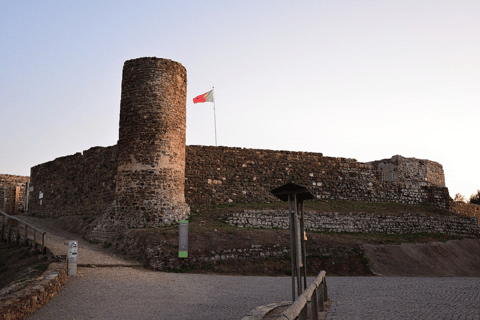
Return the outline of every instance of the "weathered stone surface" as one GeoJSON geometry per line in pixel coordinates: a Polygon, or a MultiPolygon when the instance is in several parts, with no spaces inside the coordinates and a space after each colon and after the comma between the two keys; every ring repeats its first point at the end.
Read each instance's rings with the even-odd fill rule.
{"type": "MultiPolygon", "coordinates": [[[[305,229],[311,231],[348,232],[381,233],[390,234],[435,233],[463,236],[480,236],[480,227],[477,217],[445,216],[425,216],[413,214],[387,215],[380,215],[368,213],[352,213],[348,214],[332,213],[325,213],[305,212],[305,229]]],[[[226,223],[239,227],[260,228],[270,228],[289,229],[289,220],[288,211],[260,210],[244,210],[243,212],[233,213],[226,217],[226,223]]]]}
{"type": "Polygon", "coordinates": [[[391,171],[396,173],[396,180],[387,180],[382,178],[382,166],[376,163],[360,163],[353,159],[326,157],[319,153],[265,150],[222,147],[187,146],[185,191],[187,203],[194,204],[268,202],[278,201],[269,191],[274,188],[291,181],[308,187],[318,200],[350,200],[374,202],[381,201],[412,204],[433,204],[447,209],[450,199],[448,190],[444,185],[444,176],[442,166],[436,162],[396,156],[389,160],[382,160],[378,163],[388,163],[391,171]]]}
{"type": "MultiPolygon", "coordinates": [[[[205,205],[216,203],[272,202],[277,200],[268,192],[273,188],[290,181],[307,186],[317,199],[330,200],[382,201],[412,204],[432,204],[448,209],[450,199],[447,188],[431,184],[434,179],[425,180],[431,167],[439,172],[441,165],[432,161],[394,156],[400,177],[395,181],[382,181],[379,169],[375,165],[360,163],[353,159],[325,157],[320,153],[263,150],[221,147],[186,146],[186,158],[184,192],[187,203],[191,205],[205,205]],[[417,163],[423,162],[423,173],[414,174],[410,169],[417,163]],[[404,161],[410,165],[401,165],[404,161]]],[[[64,157],[32,168],[32,183],[36,186],[30,204],[31,210],[44,215],[101,214],[110,206],[115,198],[118,146],[104,148],[97,147],[72,156],[64,157]],[[39,206],[38,191],[44,191],[43,205],[39,206]]],[[[127,176],[136,181],[132,183],[133,197],[146,178],[137,171],[135,179],[126,172],[122,173],[123,185],[127,176]]],[[[172,173],[172,177],[178,177],[177,173],[172,173]]],[[[441,181],[442,173],[436,181],[441,181]]],[[[176,187],[177,194],[181,191],[176,187]]],[[[171,197],[176,198],[175,193],[171,197]]]]}
{"type": "Polygon", "coordinates": [[[95,147],[74,155],[58,158],[54,160],[31,168],[32,185],[35,190],[30,194],[29,207],[29,212],[39,215],[56,217],[66,215],[102,215],[115,198],[115,185],[118,163],[117,146],[110,147],[95,147]],[[42,203],[40,206],[39,192],[43,193],[42,203]]]}
{"type": "Polygon", "coordinates": [[[9,214],[13,214],[21,212],[24,212],[25,206],[25,191],[26,182],[30,182],[30,177],[14,175],[4,174],[0,174],[0,210],[4,210],[2,209],[5,208],[5,212],[9,214]],[[19,187],[18,198],[18,202],[15,208],[15,204],[16,188],[19,187]],[[5,190],[5,198],[3,193],[5,190]]]}
{"type": "Polygon", "coordinates": [[[181,64],[167,59],[151,58],[141,58],[124,62],[120,118],[115,199],[105,215],[103,221],[97,228],[101,231],[124,227],[158,226],[171,224],[188,217],[190,208],[186,205],[184,196],[186,120],[186,70],[181,64]]]}
{"type": "Polygon", "coordinates": [[[0,297],[0,319],[24,319],[52,299],[61,289],[67,278],[67,265],[66,261],[61,263],[51,263],[46,271],[35,282],[23,289],[12,293],[6,296],[0,297]]]}

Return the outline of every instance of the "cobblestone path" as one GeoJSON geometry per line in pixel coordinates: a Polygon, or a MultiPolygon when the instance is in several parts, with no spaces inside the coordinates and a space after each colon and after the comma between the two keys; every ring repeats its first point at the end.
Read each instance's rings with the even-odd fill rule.
{"type": "MultiPolygon", "coordinates": [[[[79,267],[77,276],[69,277],[63,290],[46,305],[31,315],[29,319],[205,319],[213,320],[240,319],[253,308],[275,302],[290,300],[290,277],[264,277],[181,274],[155,272],[136,267],[118,267],[122,265],[130,265],[135,264],[104,251],[98,246],[79,239],[79,263],[95,265],[111,265],[117,267],[105,268],[79,267]]],[[[326,274],[329,287],[329,297],[333,300],[327,319],[480,319],[480,278],[390,277],[330,277],[326,274]]],[[[50,232],[48,246],[57,254],[66,254],[67,240],[74,240],[78,237],[53,227],[45,220],[32,218],[31,223],[38,225],[50,232]]]]}
{"type": "Polygon", "coordinates": [[[333,301],[326,319],[436,319],[480,319],[480,278],[471,278],[405,277],[357,277],[353,278],[343,277],[331,277],[327,279],[329,286],[329,296],[333,301]]]}

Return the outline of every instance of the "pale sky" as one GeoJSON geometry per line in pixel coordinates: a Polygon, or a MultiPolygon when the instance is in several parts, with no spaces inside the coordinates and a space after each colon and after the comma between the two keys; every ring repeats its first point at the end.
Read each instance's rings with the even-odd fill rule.
{"type": "Polygon", "coordinates": [[[0,7],[0,174],[29,175],[32,166],[97,146],[110,146],[117,143],[118,133],[122,67],[125,60],[153,56],[175,60],[187,68],[187,145],[214,145],[213,103],[193,104],[193,97],[215,88],[218,144],[223,146],[281,150],[320,152],[326,156],[352,158],[364,162],[388,158],[395,155],[433,160],[442,164],[451,196],[460,193],[468,197],[480,188],[478,125],[480,110],[480,0],[452,0],[304,1],[300,0],[184,1],[25,1],[3,0],[0,7]]]}

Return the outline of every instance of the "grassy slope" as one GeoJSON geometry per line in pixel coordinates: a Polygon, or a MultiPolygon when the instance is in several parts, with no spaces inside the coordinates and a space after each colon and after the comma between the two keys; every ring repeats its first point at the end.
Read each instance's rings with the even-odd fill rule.
{"type": "MultiPolygon", "coordinates": [[[[196,207],[191,208],[192,215],[189,220],[189,258],[197,256],[207,255],[213,251],[233,249],[247,249],[254,245],[272,248],[274,245],[289,248],[289,234],[287,230],[237,228],[226,224],[223,219],[226,214],[250,209],[259,210],[285,210],[289,207],[284,203],[259,203],[255,204],[238,204],[196,207]]],[[[312,275],[323,269],[331,274],[344,275],[364,275],[369,274],[368,260],[363,255],[361,247],[363,243],[382,244],[420,243],[460,239],[462,237],[427,233],[395,235],[355,233],[307,232],[307,269],[312,275]]],[[[287,254],[277,258],[267,257],[262,259],[238,260],[234,261],[226,259],[205,265],[194,265],[185,260],[174,270],[183,272],[262,275],[285,275],[290,273],[290,258],[287,254]]],[[[385,215],[395,215],[405,213],[424,215],[452,215],[447,211],[432,207],[385,203],[363,203],[348,201],[316,201],[305,203],[305,211],[351,213],[366,212],[385,215]]],[[[178,225],[153,229],[145,229],[129,230],[129,237],[137,243],[136,248],[129,247],[121,238],[114,245],[125,253],[137,258],[143,258],[147,265],[143,251],[145,247],[158,246],[163,253],[170,257],[178,257],[178,225]]]]}

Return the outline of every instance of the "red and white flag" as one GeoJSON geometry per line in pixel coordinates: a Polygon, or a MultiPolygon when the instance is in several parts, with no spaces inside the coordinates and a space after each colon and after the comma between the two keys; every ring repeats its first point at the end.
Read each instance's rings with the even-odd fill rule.
{"type": "Polygon", "coordinates": [[[198,96],[193,99],[193,103],[195,104],[196,103],[213,102],[214,102],[213,88],[212,90],[208,92],[198,96]]]}

